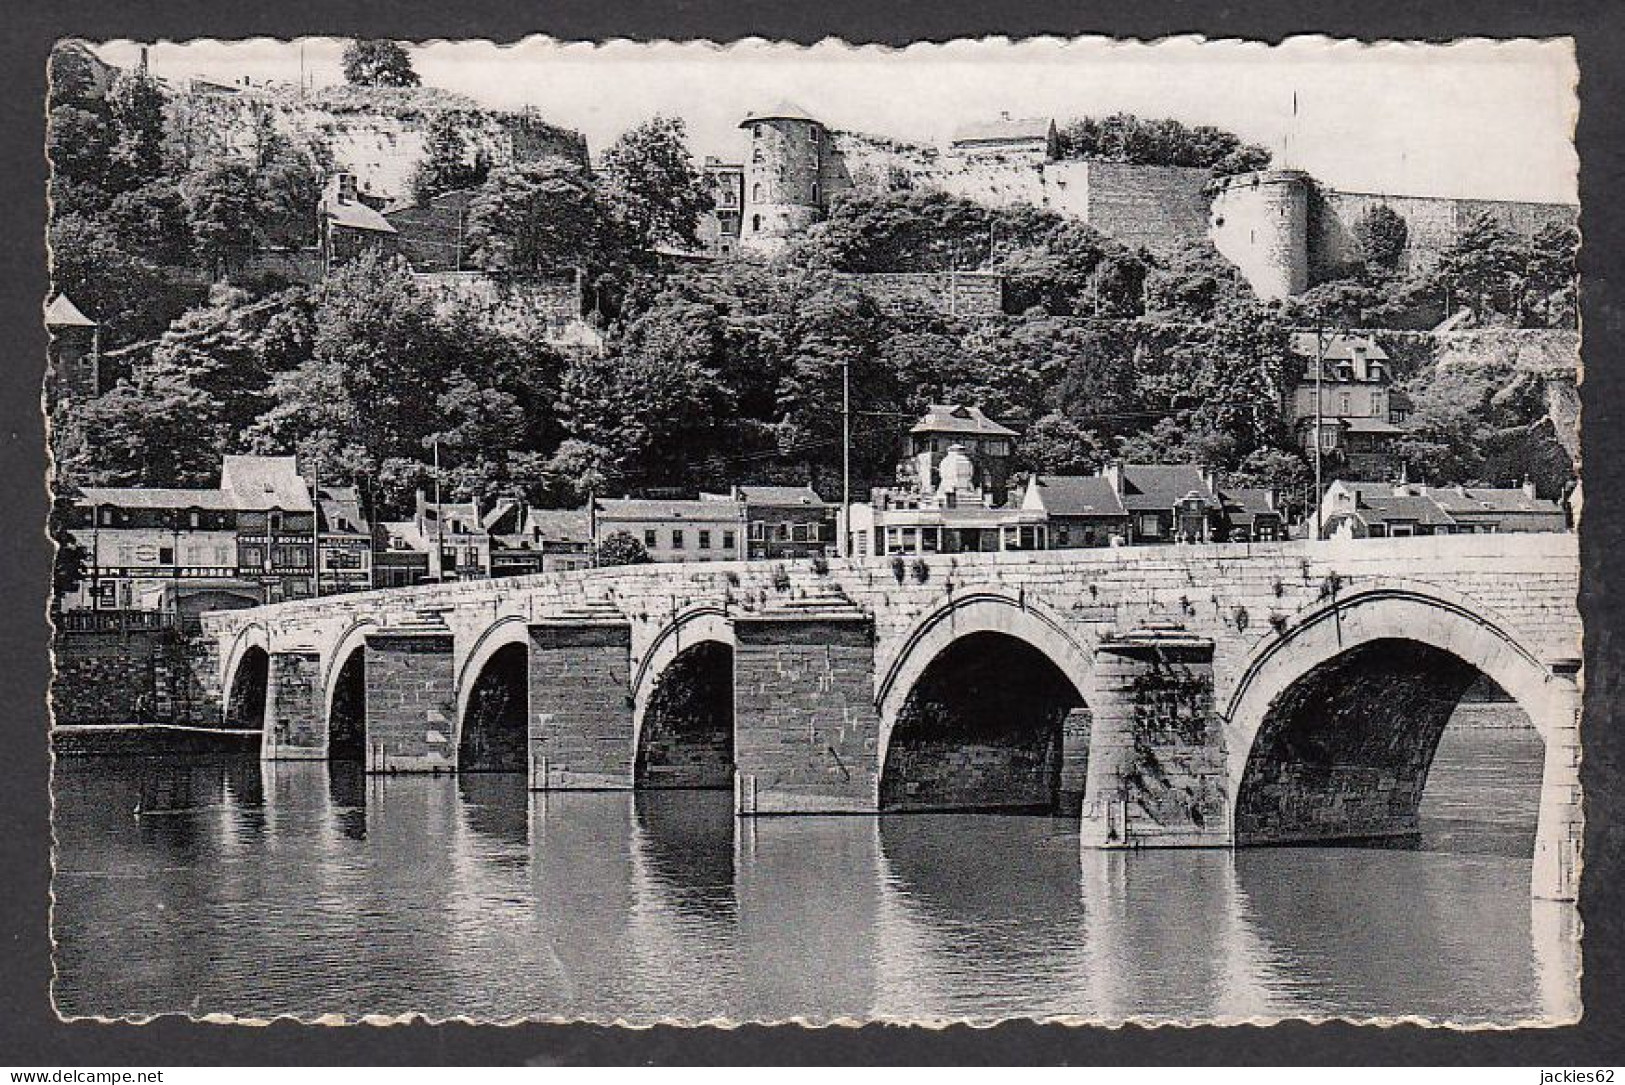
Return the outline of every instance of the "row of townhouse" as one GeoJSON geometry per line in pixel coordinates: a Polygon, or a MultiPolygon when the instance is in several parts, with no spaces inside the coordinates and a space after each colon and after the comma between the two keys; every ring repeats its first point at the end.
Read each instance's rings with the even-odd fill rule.
{"type": "Polygon", "coordinates": [[[855,505],[850,512],[849,547],[854,556],[1054,549],[1183,541],[1266,540],[1285,537],[1285,524],[1271,492],[1249,489],[1219,490],[1211,472],[1197,466],[1109,464],[1093,476],[1034,475],[1012,487],[1011,464],[1019,434],[974,407],[934,403],[911,429],[906,454],[897,467],[897,486],[873,489],[869,501],[855,505]]]}
{"type": "Polygon", "coordinates": [[[1374,538],[1450,534],[1549,532],[1567,530],[1569,517],[1561,503],[1538,496],[1531,482],[1517,487],[1433,486],[1405,482],[1389,483],[1337,481],[1328,486],[1320,508],[1321,538],[1374,538]]]}
{"type": "Polygon", "coordinates": [[[580,509],[545,509],[506,499],[483,511],[475,502],[436,502],[419,493],[409,519],[371,522],[355,486],[322,486],[313,491],[290,456],[226,456],[219,485],[211,488],[84,487],[68,510],[67,529],[86,556],[80,584],[58,603],[64,612],[153,613],[187,616],[210,610],[428,582],[531,575],[591,566],[598,544],[619,531],[638,539],[656,561],[731,560],[807,557],[834,549],[834,508],[806,486],[736,486],[727,494],[703,494],[698,500],[599,499],[580,509]]]}

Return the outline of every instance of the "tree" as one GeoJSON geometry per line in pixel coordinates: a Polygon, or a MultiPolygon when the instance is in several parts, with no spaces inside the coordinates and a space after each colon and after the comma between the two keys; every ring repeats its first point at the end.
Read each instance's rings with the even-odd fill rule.
{"type": "Polygon", "coordinates": [[[218,276],[230,265],[256,249],[265,238],[262,222],[260,190],[255,170],[246,163],[223,161],[214,164],[188,177],[184,187],[198,254],[218,276]]]}
{"type": "Polygon", "coordinates": [[[415,167],[410,184],[413,198],[419,205],[448,192],[476,188],[485,183],[491,172],[490,158],[482,147],[471,153],[461,127],[466,118],[454,112],[447,111],[436,114],[430,122],[425,138],[425,156],[415,167]]]}
{"type": "Polygon", "coordinates": [[[1018,458],[1021,465],[1031,471],[1047,474],[1072,475],[1092,474],[1104,461],[1107,455],[1093,430],[1062,413],[1054,412],[1037,419],[1023,435],[1018,445],[1018,458]]]}
{"type": "Polygon", "coordinates": [[[1210,242],[1204,240],[1187,244],[1160,263],[1145,279],[1145,314],[1151,319],[1203,322],[1209,321],[1221,306],[1254,298],[1253,292],[1235,266],[1223,258],[1210,242]]]}
{"type": "Polygon", "coordinates": [[[1267,168],[1271,156],[1264,147],[1243,143],[1237,135],[1211,126],[1188,126],[1173,119],[1149,119],[1121,112],[1103,118],[1085,117],[1068,122],[1057,129],[1061,157],[1160,166],[1208,167],[1221,176],[1267,168]]]}
{"type": "Polygon", "coordinates": [[[1378,204],[1369,208],[1356,220],[1352,232],[1362,260],[1369,267],[1391,272],[1396,271],[1409,241],[1409,229],[1405,219],[1386,204],[1378,204]]]}
{"type": "Polygon", "coordinates": [[[1578,230],[1569,224],[1549,223],[1539,229],[1530,240],[1520,309],[1523,325],[1529,327],[1572,328],[1577,326],[1577,258],[1580,239],[1578,230]]]}
{"type": "Polygon", "coordinates": [[[1243,458],[1233,470],[1226,472],[1225,480],[1228,487],[1272,490],[1277,496],[1283,513],[1294,519],[1305,511],[1305,498],[1311,479],[1311,469],[1300,449],[1267,447],[1255,450],[1243,458]]]}
{"type": "Polygon", "coordinates": [[[48,518],[47,531],[55,546],[51,600],[53,607],[59,607],[64,598],[76,591],[82,581],[89,562],[89,555],[70,528],[74,512],[75,491],[59,484],[53,499],[48,518]]]}
{"type": "Polygon", "coordinates": [[[497,169],[469,203],[469,238],[473,259],[492,267],[528,272],[605,263],[615,248],[616,234],[603,203],[578,166],[554,157],[497,169]]]}
{"type": "Polygon", "coordinates": [[[191,259],[193,245],[192,230],[187,200],[178,185],[161,178],[116,196],[108,209],[107,221],[111,223],[119,247],[129,253],[139,253],[144,260],[160,265],[184,265],[191,259]]]}
{"type": "Polygon", "coordinates": [[[1522,292],[1523,276],[1527,263],[1527,249],[1517,236],[1487,213],[1476,216],[1467,227],[1442,253],[1430,277],[1453,301],[1453,305],[1469,307],[1479,324],[1492,323],[1496,317],[1514,314],[1522,292]]]}
{"type": "Polygon", "coordinates": [[[993,209],[967,199],[938,192],[903,191],[878,194],[853,193],[836,203],[827,219],[813,228],[792,250],[796,263],[850,272],[931,271],[976,268],[988,261],[995,252],[1041,245],[1050,233],[1066,222],[1057,214],[1025,205],[993,209]]]}
{"type": "Polygon", "coordinates": [[[140,187],[158,178],[165,168],[165,142],[164,95],[157,81],[143,71],[120,73],[112,86],[108,102],[116,140],[110,154],[114,175],[111,179],[112,187],[125,191],[140,187]]]}
{"type": "Polygon", "coordinates": [[[394,41],[373,39],[355,39],[347,46],[342,57],[343,72],[347,83],[359,86],[408,87],[420,85],[420,78],[412,67],[410,59],[403,47],[394,41]]]}
{"type": "Polygon", "coordinates": [[[597,565],[602,566],[620,566],[652,563],[652,559],[642,542],[626,531],[618,530],[609,534],[597,547],[597,565]]]}
{"type": "Polygon", "coordinates": [[[694,244],[700,219],[713,205],[701,174],[695,169],[687,146],[686,127],[681,118],[657,116],[623,133],[603,154],[602,167],[609,203],[630,232],[645,248],[663,244],[687,245],[694,244]]]}

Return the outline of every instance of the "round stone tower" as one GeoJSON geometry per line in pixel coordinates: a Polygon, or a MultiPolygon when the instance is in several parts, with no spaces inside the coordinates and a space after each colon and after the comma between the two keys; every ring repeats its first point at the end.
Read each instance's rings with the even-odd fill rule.
{"type": "Polygon", "coordinates": [[[1285,169],[1249,173],[1228,179],[1216,194],[1211,204],[1210,237],[1218,251],[1236,265],[1261,299],[1278,299],[1302,292],[1309,286],[1309,201],[1310,177],[1305,171],[1285,169]]]}
{"type": "Polygon", "coordinates": [[[787,239],[802,232],[820,217],[827,203],[820,177],[828,150],[828,132],[821,123],[791,103],[781,103],[771,109],[751,113],[739,125],[750,132],[750,148],[744,170],[744,202],[740,240],[741,247],[760,252],[775,252],[787,239]]]}

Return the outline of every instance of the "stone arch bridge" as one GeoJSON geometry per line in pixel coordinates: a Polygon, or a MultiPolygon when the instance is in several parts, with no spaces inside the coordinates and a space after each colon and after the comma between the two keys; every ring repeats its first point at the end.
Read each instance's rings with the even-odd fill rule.
{"type": "Polygon", "coordinates": [[[1079,815],[1084,847],[1234,846],[1415,836],[1421,796],[1438,738],[1465,691],[1486,676],[1525,712],[1546,743],[1533,882],[1536,896],[1573,899],[1579,875],[1579,560],[1573,535],[1539,534],[1037,552],[808,563],[667,564],[378,591],[204,615],[200,668],[229,725],[263,727],[265,759],[363,758],[370,772],[524,770],[532,788],[732,787],[740,815],[860,813],[932,809],[1036,809],[1079,815]]]}

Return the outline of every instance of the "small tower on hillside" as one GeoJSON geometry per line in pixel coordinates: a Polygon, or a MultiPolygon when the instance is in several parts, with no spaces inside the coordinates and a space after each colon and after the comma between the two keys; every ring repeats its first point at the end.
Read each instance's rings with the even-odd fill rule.
{"type": "Polygon", "coordinates": [[[819,219],[828,202],[821,177],[828,152],[828,133],[823,124],[792,103],[782,102],[770,109],[751,113],[739,125],[750,132],[750,150],[745,163],[744,204],[740,235],[741,248],[771,253],[819,219]]]}
{"type": "Polygon", "coordinates": [[[100,371],[99,326],[82,312],[66,294],[58,294],[45,308],[45,321],[50,338],[48,350],[49,365],[48,376],[49,400],[53,404],[64,399],[82,400],[94,397],[100,393],[100,371]]]}

